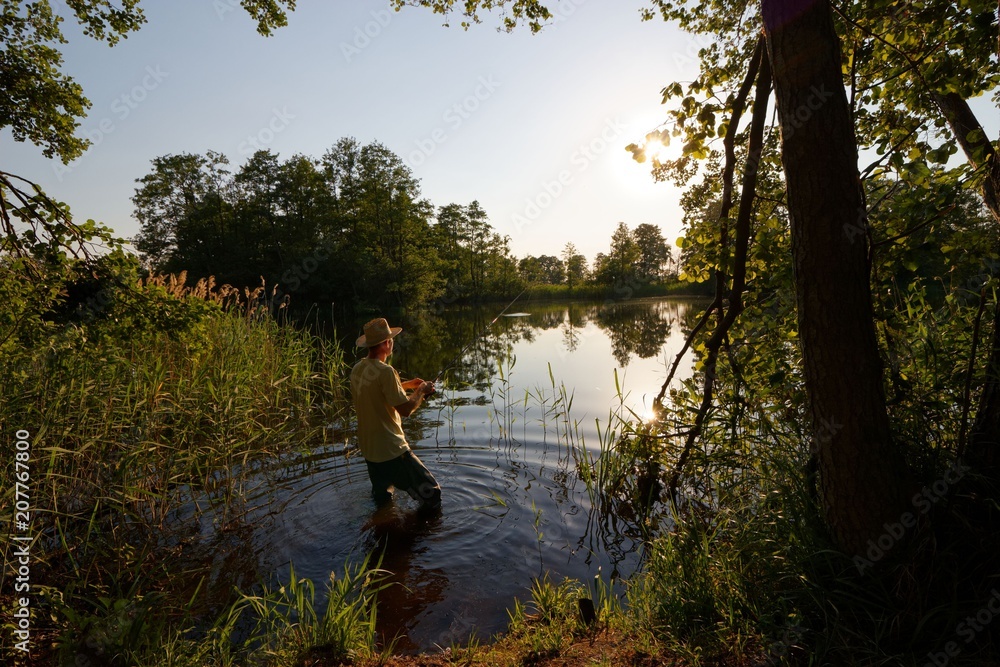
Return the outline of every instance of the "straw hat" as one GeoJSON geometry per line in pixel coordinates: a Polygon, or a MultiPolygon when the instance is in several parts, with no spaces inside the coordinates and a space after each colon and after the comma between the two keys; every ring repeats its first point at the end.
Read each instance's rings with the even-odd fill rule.
{"type": "Polygon", "coordinates": [[[394,327],[390,328],[386,318],[376,318],[365,324],[363,328],[365,334],[357,339],[356,346],[366,348],[375,346],[390,338],[394,337],[402,331],[402,327],[394,327]]]}

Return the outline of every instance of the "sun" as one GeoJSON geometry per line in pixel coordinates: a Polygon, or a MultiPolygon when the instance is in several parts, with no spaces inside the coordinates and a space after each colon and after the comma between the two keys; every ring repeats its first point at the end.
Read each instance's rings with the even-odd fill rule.
{"type": "Polygon", "coordinates": [[[679,158],[682,152],[679,146],[670,144],[669,130],[653,129],[626,146],[616,159],[619,164],[617,170],[619,179],[631,187],[645,191],[658,183],[652,175],[664,165],[679,158]]]}
{"type": "Polygon", "coordinates": [[[657,128],[647,133],[639,140],[629,144],[626,148],[631,154],[631,159],[635,162],[646,164],[654,168],[679,158],[681,151],[676,147],[670,147],[670,133],[667,129],[657,128]]]}
{"type": "Polygon", "coordinates": [[[648,160],[659,164],[663,164],[670,160],[677,159],[668,144],[663,142],[660,138],[653,138],[645,143],[642,147],[642,151],[648,160]]]}

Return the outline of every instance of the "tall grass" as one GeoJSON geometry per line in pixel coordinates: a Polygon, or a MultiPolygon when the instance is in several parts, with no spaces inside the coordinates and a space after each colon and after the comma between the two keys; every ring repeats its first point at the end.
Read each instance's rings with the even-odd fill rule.
{"type": "MultiPolygon", "coordinates": [[[[48,327],[32,336],[33,344],[16,347],[6,340],[0,376],[0,429],[5,434],[21,429],[30,432],[33,578],[55,620],[47,632],[57,637],[64,658],[82,655],[99,661],[148,649],[148,644],[230,596],[230,587],[253,568],[211,577],[212,545],[206,541],[245,530],[250,499],[267,469],[285,455],[324,443],[326,432],[322,424],[338,417],[346,404],[340,378],[343,361],[338,347],[278,322],[259,307],[261,291],[240,293],[204,281],[189,290],[181,278],[152,280],[117,298],[134,300],[128,307],[152,316],[139,324],[112,305],[92,320],[48,327]]],[[[13,490],[12,466],[0,466],[0,486],[13,490]]],[[[0,500],[0,519],[13,519],[12,497],[0,500]]]]}
{"type": "Polygon", "coordinates": [[[375,597],[384,586],[384,573],[366,557],[361,563],[345,566],[341,575],[331,572],[325,592],[325,612],[321,615],[317,612],[316,588],[310,580],[296,577],[294,566],[290,567],[288,583],[276,588],[266,588],[255,594],[241,594],[207,630],[193,633],[190,629],[176,629],[155,644],[125,649],[121,655],[122,663],[163,667],[231,667],[248,664],[264,664],[275,667],[309,664],[340,664],[376,656],[375,597]]]}
{"type": "MultiPolygon", "coordinates": [[[[369,556],[356,565],[346,564],[342,577],[331,572],[326,592],[326,606],[323,615],[316,613],[315,586],[310,580],[297,578],[294,567],[290,568],[289,583],[258,595],[244,595],[236,605],[237,613],[247,608],[258,621],[244,644],[254,647],[255,654],[265,657],[270,665],[300,664],[304,657],[313,654],[333,663],[369,657],[375,654],[376,638],[376,596],[386,585],[384,581],[387,573],[379,569],[377,563],[372,563],[369,556]]],[[[391,645],[385,649],[391,652],[391,645]]]]}

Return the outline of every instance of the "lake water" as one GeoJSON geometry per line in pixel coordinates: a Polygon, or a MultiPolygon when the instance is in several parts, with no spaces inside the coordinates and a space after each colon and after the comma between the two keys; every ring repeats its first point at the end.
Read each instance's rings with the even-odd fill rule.
{"type": "MultiPolygon", "coordinates": [[[[445,369],[436,394],[403,424],[412,447],[444,489],[442,514],[428,519],[416,515],[414,501],[400,493],[391,506],[376,510],[363,459],[356,450],[350,425],[334,429],[335,447],[325,447],[284,473],[275,495],[281,510],[257,524],[254,542],[265,570],[287,575],[288,563],[322,590],[331,570],[341,573],[345,561],[358,561],[369,551],[383,552],[382,568],[391,571],[394,584],[380,596],[379,625],[382,636],[397,637],[397,651],[431,650],[466,641],[474,634],[483,640],[505,629],[514,599],[527,600],[532,579],[548,572],[552,580],[626,577],[642,565],[642,533],[627,516],[606,516],[593,506],[577,464],[581,446],[596,454],[612,410],[622,405],[638,415],[646,415],[700,305],[689,300],[647,299],[601,303],[517,304],[490,325],[502,307],[457,310],[390,323],[404,327],[391,362],[404,378],[434,379],[445,369]]],[[[352,322],[342,334],[352,345],[362,326],[352,322]]]]}

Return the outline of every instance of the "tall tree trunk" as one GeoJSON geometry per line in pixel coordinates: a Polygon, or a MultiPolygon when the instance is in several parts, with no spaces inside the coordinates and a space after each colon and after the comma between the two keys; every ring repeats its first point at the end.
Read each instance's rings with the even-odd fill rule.
{"type": "Polygon", "coordinates": [[[862,555],[886,531],[885,524],[898,522],[906,507],[909,476],[891,438],[871,301],[866,234],[855,232],[867,224],[857,164],[857,147],[841,76],[840,46],[827,0],[762,0],[762,12],[777,102],[791,229],[799,330],[811,416],[820,502],[833,542],[847,554],[862,555]]]}
{"type": "MultiPolygon", "coordinates": [[[[1000,489],[1000,303],[995,308],[992,346],[987,364],[986,383],[981,394],[976,416],[965,453],[966,459],[976,471],[994,485],[996,490],[1000,489]]],[[[955,92],[943,94],[935,94],[934,98],[972,166],[986,171],[983,177],[982,194],[986,206],[1000,225],[1000,157],[966,100],[955,92]]]]}

